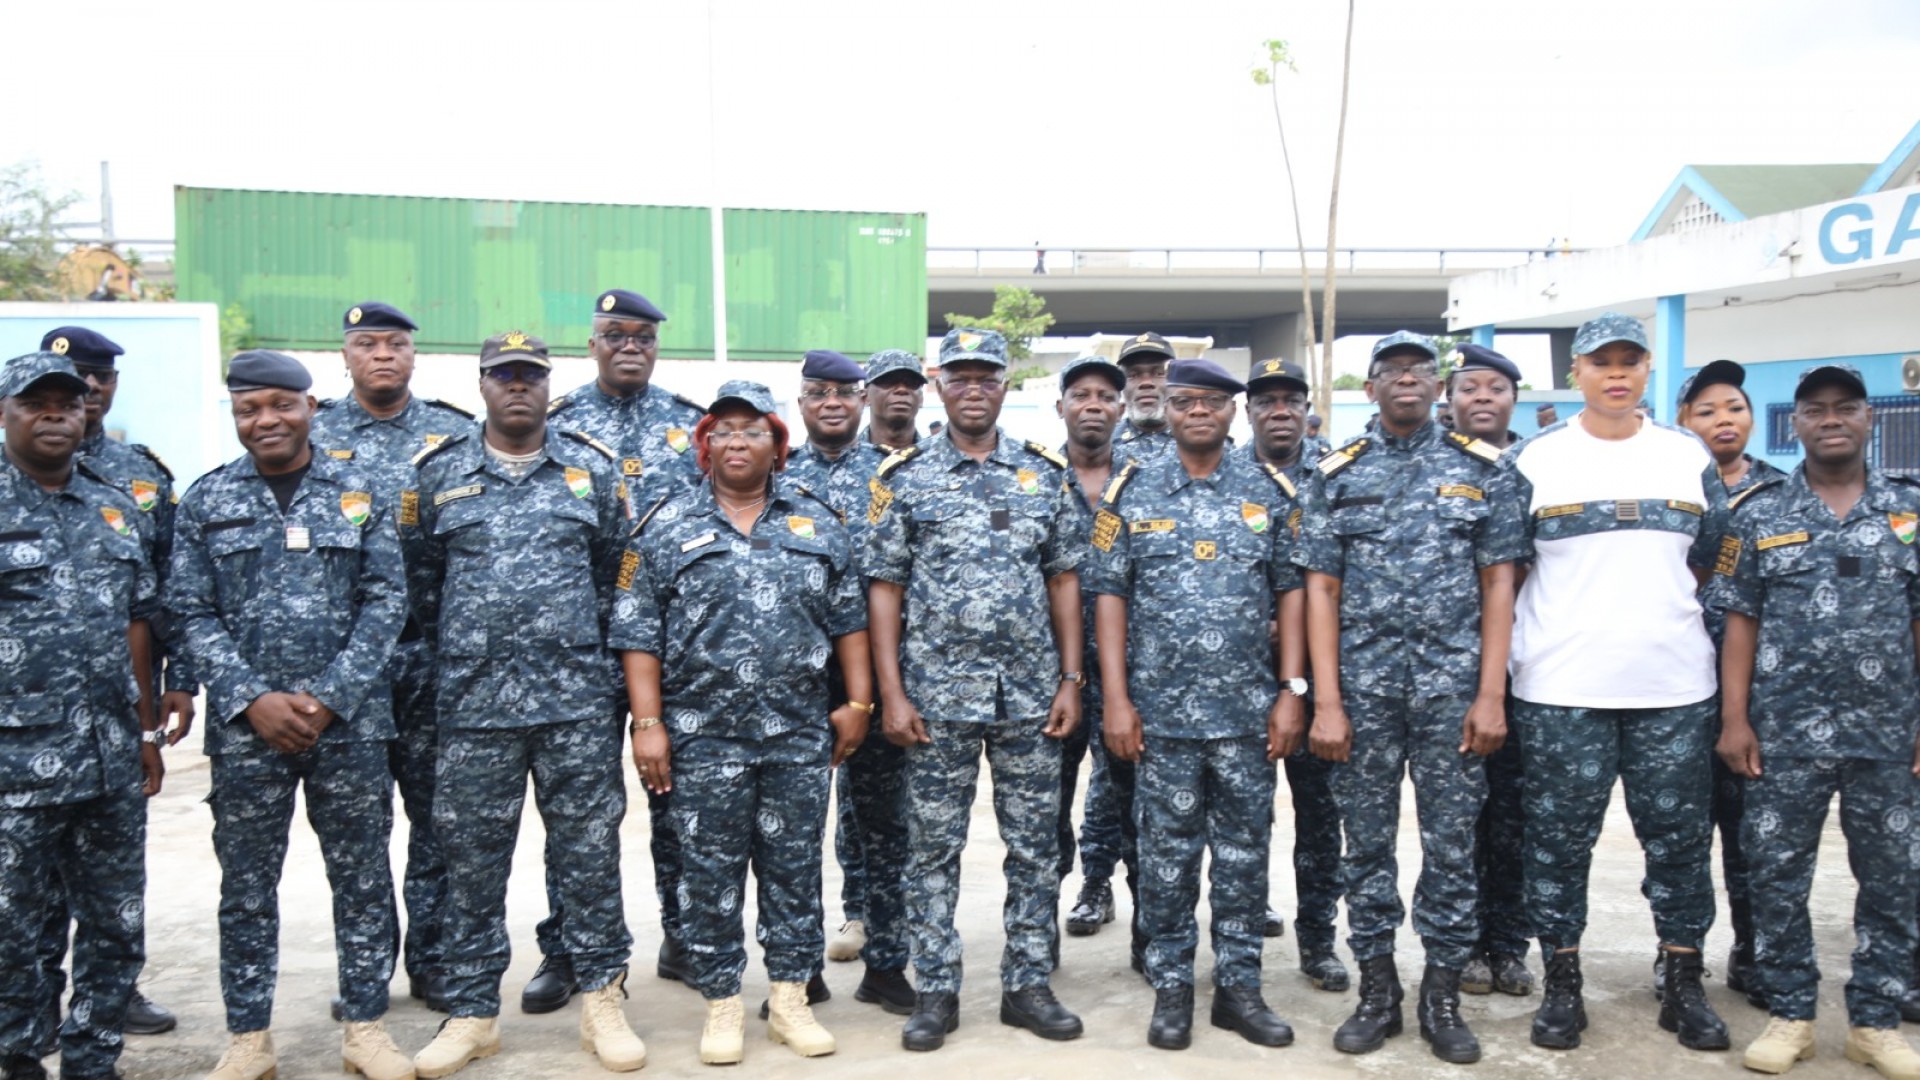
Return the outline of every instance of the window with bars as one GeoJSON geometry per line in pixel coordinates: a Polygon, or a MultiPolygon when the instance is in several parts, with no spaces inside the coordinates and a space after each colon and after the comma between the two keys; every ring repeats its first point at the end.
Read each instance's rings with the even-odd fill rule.
{"type": "MultiPolygon", "coordinates": [[[[1869,404],[1874,408],[1874,423],[1868,449],[1868,460],[1883,471],[1893,474],[1920,478],[1920,399],[1910,396],[1869,397],[1869,404]]],[[[1799,449],[1791,423],[1792,403],[1774,403],[1767,406],[1766,429],[1767,453],[1772,454],[1796,453],[1799,449]]]]}

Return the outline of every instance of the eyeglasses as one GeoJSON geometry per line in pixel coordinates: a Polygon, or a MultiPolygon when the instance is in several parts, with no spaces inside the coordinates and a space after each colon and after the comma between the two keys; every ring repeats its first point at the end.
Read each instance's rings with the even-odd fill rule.
{"type": "Polygon", "coordinates": [[[966,377],[941,375],[941,384],[958,396],[967,396],[976,391],[988,397],[999,392],[1008,384],[1001,376],[988,376],[966,377]]]}
{"type": "Polygon", "coordinates": [[[737,436],[750,444],[762,442],[771,438],[773,433],[769,429],[759,428],[724,430],[716,429],[707,433],[708,445],[721,445],[733,442],[737,436]]]}
{"type": "Polygon", "coordinates": [[[853,401],[861,399],[864,395],[864,389],[855,383],[824,388],[801,390],[798,395],[801,400],[815,402],[833,399],[845,401],[853,401]]]}
{"type": "Polygon", "coordinates": [[[1854,399],[1840,402],[1830,406],[1823,404],[1807,402],[1797,403],[1792,410],[1797,417],[1814,422],[1824,421],[1830,415],[1844,421],[1851,421],[1860,418],[1865,412],[1867,405],[1863,400],[1854,399]]]}
{"type": "Polygon", "coordinates": [[[1168,407],[1174,411],[1183,413],[1197,407],[1213,413],[1224,411],[1232,403],[1232,396],[1223,394],[1210,394],[1208,395],[1180,395],[1172,396],[1167,399],[1168,407]]]}
{"type": "Polygon", "coordinates": [[[1404,365],[1390,364],[1382,364],[1371,369],[1369,377],[1375,379],[1396,380],[1410,376],[1418,379],[1431,379],[1437,375],[1438,369],[1435,361],[1420,361],[1404,365]]]}
{"type": "Polygon", "coordinates": [[[530,365],[507,364],[490,368],[483,372],[483,376],[503,384],[510,384],[516,382],[537,383],[546,382],[550,374],[546,369],[530,365]]]}
{"type": "Polygon", "coordinates": [[[654,346],[657,342],[657,335],[651,332],[632,334],[613,332],[598,332],[594,335],[618,352],[628,345],[632,345],[643,350],[654,346]]]}

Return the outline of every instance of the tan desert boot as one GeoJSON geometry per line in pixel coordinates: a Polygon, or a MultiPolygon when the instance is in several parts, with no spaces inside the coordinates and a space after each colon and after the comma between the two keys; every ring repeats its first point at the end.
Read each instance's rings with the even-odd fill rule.
{"type": "Polygon", "coordinates": [[[270,1033],[263,1031],[231,1034],[228,1048],[206,1080],[274,1080],[277,1075],[277,1061],[270,1033]]]}
{"type": "Polygon", "coordinates": [[[495,1055],[500,1049],[498,1017],[452,1017],[445,1022],[432,1042],[415,1057],[413,1065],[419,1080],[436,1080],[453,1074],[474,1060],[495,1055]]]}
{"type": "Polygon", "coordinates": [[[770,989],[769,1008],[769,1036],[774,1042],[786,1044],[803,1058],[833,1054],[837,1047],[834,1037],[817,1022],[807,1002],[806,982],[773,982],[770,989]]]}

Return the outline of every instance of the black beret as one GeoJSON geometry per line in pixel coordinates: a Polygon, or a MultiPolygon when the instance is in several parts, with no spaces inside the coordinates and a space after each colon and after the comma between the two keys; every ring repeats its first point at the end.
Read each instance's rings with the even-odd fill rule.
{"type": "Polygon", "coordinates": [[[64,326],[48,332],[41,340],[41,350],[66,356],[75,365],[113,368],[116,357],[124,354],[123,348],[103,335],[84,327],[64,326]]]}
{"type": "Polygon", "coordinates": [[[348,309],[343,316],[343,333],[365,330],[389,331],[394,330],[417,331],[419,327],[397,308],[381,302],[366,302],[348,309]]]}
{"type": "Polygon", "coordinates": [[[1506,376],[1517,389],[1521,378],[1517,365],[1502,354],[1489,348],[1469,343],[1460,345],[1456,349],[1457,361],[1453,369],[1455,373],[1470,370],[1491,370],[1506,376]]]}
{"type": "Polygon", "coordinates": [[[286,354],[270,350],[256,349],[238,353],[229,361],[226,385],[230,391],[235,392],[274,388],[304,392],[311,388],[312,380],[310,373],[298,360],[286,354]]]}
{"type": "Polygon", "coordinates": [[[839,382],[863,382],[866,378],[866,371],[862,366],[841,353],[831,350],[813,350],[806,352],[800,376],[805,379],[839,382]]]}
{"type": "Polygon", "coordinates": [[[646,320],[658,323],[666,321],[667,316],[640,294],[628,290],[614,289],[602,293],[596,301],[593,315],[613,318],[646,320]]]}
{"type": "Polygon", "coordinates": [[[1206,359],[1177,360],[1169,364],[1165,384],[1168,388],[1183,387],[1220,391],[1230,394],[1239,394],[1246,390],[1246,385],[1235,379],[1218,364],[1206,359]]]}

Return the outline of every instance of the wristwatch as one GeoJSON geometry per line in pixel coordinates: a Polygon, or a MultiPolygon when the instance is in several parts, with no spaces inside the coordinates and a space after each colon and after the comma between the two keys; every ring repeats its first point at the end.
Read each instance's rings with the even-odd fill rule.
{"type": "Polygon", "coordinates": [[[166,744],[167,733],[164,729],[143,730],[139,738],[142,743],[164,748],[166,744]]]}
{"type": "Polygon", "coordinates": [[[1310,692],[1310,683],[1304,678],[1282,679],[1282,689],[1293,696],[1303,698],[1310,692]]]}
{"type": "Polygon", "coordinates": [[[1064,671],[1059,674],[1059,681],[1064,682],[1071,682],[1077,685],[1084,686],[1086,679],[1084,674],[1080,672],[1066,672],[1064,671]]]}

